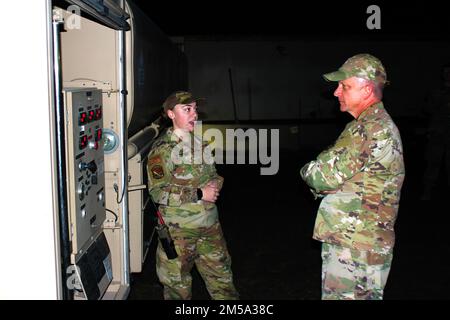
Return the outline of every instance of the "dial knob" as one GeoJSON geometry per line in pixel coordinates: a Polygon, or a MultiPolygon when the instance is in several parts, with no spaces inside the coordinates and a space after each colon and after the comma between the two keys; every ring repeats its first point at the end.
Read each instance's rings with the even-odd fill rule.
{"type": "Polygon", "coordinates": [[[81,162],[79,163],[79,167],[80,171],[84,171],[84,170],[88,169],[93,173],[95,173],[97,170],[97,166],[94,160],[90,161],[92,162],[87,163],[81,162]]]}

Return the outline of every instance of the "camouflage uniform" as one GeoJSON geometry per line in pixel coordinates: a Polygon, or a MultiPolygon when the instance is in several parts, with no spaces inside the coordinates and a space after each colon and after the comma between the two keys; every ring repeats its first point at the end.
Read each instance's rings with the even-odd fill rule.
{"type": "MultiPolygon", "coordinates": [[[[197,188],[202,188],[211,180],[222,181],[216,172],[214,164],[197,163],[193,161],[194,150],[192,148],[193,144],[187,144],[175,135],[171,127],[161,137],[156,140],[150,153],[147,167],[149,180],[149,191],[154,201],[160,204],[160,211],[165,221],[168,226],[179,257],[170,261],[159,243],[156,254],[157,272],[160,281],[164,286],[164,299],[191,299],[191,277],[190,272],[194,263],[204,280],[209,293],[213,299],[238,299],[238,294],[234,286],[231,268],[231,258],[228,252],[219,221],[217,207],[212,203],[202,201],[197,199],[197,188]],[[191,148],[191,154],[186,153],[188,163],[175,164],[172,157],[172,151],[175,147],[184,145],[191,148]]],[[[197,138],[193,134],[189,134],[190,139],[199,143],[197,138]]],[[[202,145],[201,151],[206,146],[202,145]]]]}
{"type": "Polygon", "coordinates": [[[340,246],[332,245],[325,242],[322,245],[322,257],[324,268],[322,268],[322,299],[327,300],[381,300],[383,296],[383,288],[385,287],[391,264],[393,253],[383,255],[383,260],[375,264],[368,263],[370,251],[362,250],[356,250],[340,246]]]}
{"type": "MultiPolygon", "coordinates": [[[[400,192],[404,178],[404,169],[402,143],[398,129],[380,101],[374,104],[363,111],[358,118],[348,124],[333,146],[320,153],[316,160],[309,162],[300,170],[300,174],[316,197],[323,197],[315,222],[313,238],[323,242],[322,249],[323,266],[322,271],[322,299],[381,299],[392,259],[392,252],[395,240],[394,227],[400,200],[400,192]],[[324,196],[325,191],[336,191],[324,196]]],[[[361,61],[357,59],[350,62],[355,70],[344,64],[346,75],[329,74],[324,76],[328,79],[336,81],[356,75],[371,80],[377,77],[385,79],[385,70],[369,62],[369,68],[361,65],[361,61]]]]}

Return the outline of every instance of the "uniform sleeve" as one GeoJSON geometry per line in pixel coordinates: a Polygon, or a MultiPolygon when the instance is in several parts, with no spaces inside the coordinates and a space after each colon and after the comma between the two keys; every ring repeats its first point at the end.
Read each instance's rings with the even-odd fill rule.
{"type": "Polygon", "coordinates": [[[347,129],[339,138],[333,146],[319,154],[316,160],[310,162],[300,169],[300,174],[303,179],[310,187],[314,192],[319,193],[325,191],[329,191],[337,189],[344,184],[345,181],[350,179],[364,167],[369,157],[367,135],[363,130],[356,130],[353,132],[347,129]]]}
{"type": "Polygon", "coordinates": [[[202,175],[201,180],[199,183],[200,187],[204,187],[207,183],[211,181],[215,181],[220,191],[224,179],[220,176],[218,174],[215,167],[214,161],[213,152],[209,143],[203,140],[202,150],[203,148],[203,162],[204,162],[202,175]]]}
{"type": "Polygon", "coordinates": [[[197,199],[197,188],[200,187],[201,182],[199,179],[193,178],[186,179],[182,172],[178,172],[180,168],[176,168],[170,158],[171,150],[170,148],[159,148],[150,154],[147,166],[149,192],[154,202],[164,205],[178,207],[185,203],[195,202],[197,199]]]}
{"type": "Polygon", "coordinates": [[[204,168],[204,176],[202,180],[200,181],[200,185],[201,187],[205,186],[208,182],[213,181],[215,181],[220,190],[221,189],[223,181],[223,177],[219,176],[217,172],[214,164],[209,164],[211,165],[205,165],[204,168]]]}

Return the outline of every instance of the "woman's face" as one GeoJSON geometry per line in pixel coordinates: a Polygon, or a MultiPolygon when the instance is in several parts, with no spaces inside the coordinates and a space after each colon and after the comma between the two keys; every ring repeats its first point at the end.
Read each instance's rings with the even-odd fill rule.
{"type": "Polygon", "coordinates": [[[177,104],[172,110],[168,110],[167,113],[168,117],[172,120],[174,129],[184,130],[185,131],[192,132],[194,129],[195,122],[198,118],[197,107],[196,101],[188,104],[177,104]]]}

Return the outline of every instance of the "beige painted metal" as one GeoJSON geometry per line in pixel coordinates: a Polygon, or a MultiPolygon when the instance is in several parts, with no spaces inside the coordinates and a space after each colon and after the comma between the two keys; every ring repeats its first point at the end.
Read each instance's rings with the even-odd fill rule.
{"type": "Polygon", "coordinates": [[[128,166],[130,178],[129,195],[129,218],[130,234],[129,238],[130,242],[130,272],[141,272],[144,259],[143,228],[143,194],[146,190],[146,185],[143,184],[143,171],[141,155],[138,153],[128,161],[128,166]]]}
{"type": "MultiPolygon", "coordinates": [[[[90,87],[94,86],[102,89],[103,105],[103,127],[111,129],[120,137],[121,133],[120,123],[119,86],[119,41],[118,31],[108,28],[90,20],[81,17],[80,29],[68,29],[62,35],[62,70],[64,85],[72,87],[90,87]]],[[[117,222],[114,215],[107,211],[103,228],[111,253],[113,276],[113,280],[103,299],[125,299],[129,291],[129,285],[125,283],[124,276],[123,253],[129,249],[124,247],[122,216],[120,201],[122,190],[120,164],[121,157],[119,147],[114,153],[104,155],[105,163],[104,167],[105,179],[105,207],[117,215],[117,222]]],[[[133,111],[133,89],[132,32],[128,31],[126,37],[127,59],[126,63],[128,92],[127,101],[127,122],[130,122],[133,111]]],[[[67,18],[71,13],[64,11],[64,17],[67,18]]]]}
{"type": "MultiPolygon", "coordinates": [[[[62,46],[63,80],[65,83],[74,82],[79,84],[84,81],[110,85],[112,94],[107,96],[108,100],[104,101],[105,105],[105,111],[110,110],[110,118],[105,118],[107,124],[113,121],[115,125],[119,121],[115,117],[117,113],[115,109],[118,104],[118,91],[119,86],[118,71],[118,32],[85,18],[81,17],[80,25],[79,29],[67,29],[67,32],[62,33],[62,46]]],[[[132,32],[127,32],[126,46],[127,50],[127,62],[126,60],[128,93],[127,100],[127,120],[129,125],[131,120],[131,116],[133,112],[133,90],[130,90],[133,86],[133,59],[132,51],[133,41],[132,32]]],[[[64,18],[66,19],[72,14],[64,10],[64,18]]],[[[105,116],[108,116],[108,112],[105,112],[105,116]]]]}

